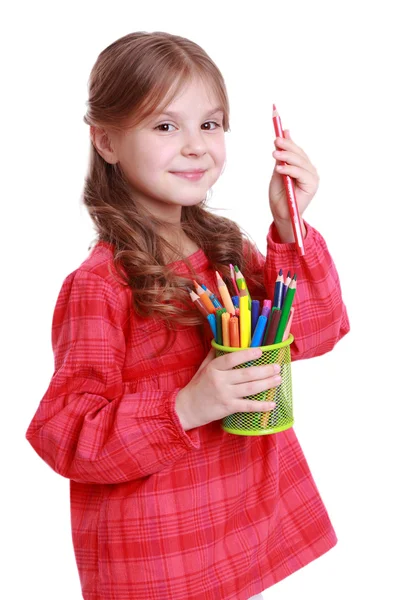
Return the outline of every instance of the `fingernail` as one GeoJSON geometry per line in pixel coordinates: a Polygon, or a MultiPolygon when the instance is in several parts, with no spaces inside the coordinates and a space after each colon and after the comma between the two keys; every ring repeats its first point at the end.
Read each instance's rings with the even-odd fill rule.
{"type": "Polygon", "coordinates": [[[281,368],[279,364],[274,364],[274,372],[276,373],[280,373],[280,368],[281,368]]]}

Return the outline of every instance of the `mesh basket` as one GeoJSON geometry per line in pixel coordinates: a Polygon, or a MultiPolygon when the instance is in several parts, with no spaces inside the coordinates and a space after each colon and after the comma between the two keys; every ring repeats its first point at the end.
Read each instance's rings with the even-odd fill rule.
{"type": "MultiPolygon", "coordinates": [[[[262,355],[258,358],[233,367],[235,369],[276,363],[281,365],[281,373],[282,381],[278,386],[262,392],[244,397],[247,399],[261,401],[274,401],[277,405],[272,411],[266,412],[247,413],[243,412],[229,415],[222,420],[222,428],[229,433],[246,436],[272,434],[289,429],[294,423],[293,415],[292,396],[291,365],[290,345],[295,338],[290,334],[287,340],[273,345],[261,346],[262,355]]],[[[243,348],[227,347],[217,344],[214,338],[211,343],[216,350],[216,357],[232,352],[243,350],[243,348]]]]}

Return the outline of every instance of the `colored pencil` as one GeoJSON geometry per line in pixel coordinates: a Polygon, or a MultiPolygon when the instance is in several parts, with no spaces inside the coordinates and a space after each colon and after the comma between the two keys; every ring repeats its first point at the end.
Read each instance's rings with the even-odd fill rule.
{"type": "Polygon", "coordinates": [[[241,288],[239,292],[240,312],[239,318],[240,336],[240,344],[241,348],[245,348],[249,346],[249,320],[248,315],[249,311],[248,302],[248,295],[245,286],[244,282],[242,280],[241,284],[241,288]]]}
{"type": "Polygon", "coordinates": [[[290,271],[288,271],[286,279],[283,286],[283,295],[282,302],[284,301],[287,291],[287,289],[290,283],[291,279],[290,271]]]}
{"type": "Polygon", "coordinates": [[[295,274],[288,288],[284,303],[282,308],[280,321],[276,331],[276,334],[273,343],[279,343],[282,341],[288,320],[290,311],[296,291],[297,285],[297,275],[295,274]]]}
{"type": "Polygon", "coordinates": [[[230,316],[229,312],[226,312],[221,315],[222,327],[222,333],[223,345],[229,348],[230,344],[230,339],[229,326],[230,316]]]}
{"type": "Polygon", "coordinates": [[[232,281],[232,286],[233,284],[234,290],[236,295],[239,296],[239,290],[236,281],[235,277],[235,273],[234,268],[232,264],[229,264],[230,272],[230,277],[232,281]]]}
{"type": "Polygon", "coordinates": [[[276,279],[275,284],[274,292],[273,307],[280,309],[282,308],[283,282],[284,282],[283,276],[283,272],[282,268],[281,268],[276,279]]]}
{"type": "Polygon", "coordinates": [[[239,284],[243,281],[244,282],[246,291],[247,291],[248,297],[249,310],[251,310],[251,298],[245,279],[243,275],[237,266],[236,265],[234,266],[236,281],[237,285],[240,291],[241,285],[239,284]]]}
{"type": "Polygon", "coordinates": [[[208,311],[209,312],[215,313],[216,309],[213,304],[206,292],[199,285],[194,279],[193,282],[196,289],[196,293],[197,293],[202,303],[208,311]]]}
{"type": "Polygon", "coordinates": [[[223,307],[221,303],[219,301],[216,295],[211,291],[203,284],[201,284],[201,288],[203,289],[210,299],[213,304],[216,308],[221,308],[223,307]]]}
{"type": "Polygon", "coordinates": [[[212,331],[215,340],[218,344],[218,339],[216,323],[216,316],[214,313],[210,313],[209,315],[208,313],[207,320],[208,322],[212,331]]]}
{"type": "Polygon", "coordinates": [[[283,341],[287,340],[290,334],[291,324],[292,324],[293,316],[295,310],[293,306],[292,307],[290,310],[290,312],[287,324],[283,337],[283,341]]]}
{"type": "Polygon", "coordinates": [[[250,344],[251,347],[257,347],[262,345],[262,341],[267,321],[267,317],[260,315],[250,344]]]}
{"type": "Polygon", "coordinates": [[[229,325],[230,341],[231,347],[240,347],[239,326],[239,317],[237,316],[233,316],[230,318],[229,325]]]}
{"type": "MultiPolygon", "coordinates": [[[[300,221],[300,217],[295,193],[291,176],[286,174],[282,174],[284,182],[291,221],[297,250],[300,256],[305,256],[304,241],[300,221]]],[[[273,108],[273,124],[276,136],[279,137],[284,138],[282,126],[280,117],[275,105],[274,103],[273,108]]],[[[279,164],[284,165],[288,165],[283,161],[279,161],[279,164]]]]}
{"type": "Polygon", "coordinates": [[[218,271],[215,271],[216,274],[218,290],[222,300],[224,306],[230,314],[235,315],[235,308],[233,304],[227,287],[221,276],[218,271]]]}
{"type": "Polygon", "coordinates": [[[270,324],[266,337],[265,345],[270,345],[274,344],[274,341],[275,337],[282,311],[279,309],[273,309],[272,313],[270,317],[270,324]]]}
{"type": "Polygon", "coordinates": [[[187,287],[188,290],[191,298],[196,307],[203,316],[207,317],[209,313],[209,312],[206,308],[201,302],[199,297],[194,291],[187,287]]]}
{"type": "Polygon", "coordinates": [[[251,305],[251,335],[253,336],[260,314],[260,301],[258,300],[252,300],[251,305]]]}

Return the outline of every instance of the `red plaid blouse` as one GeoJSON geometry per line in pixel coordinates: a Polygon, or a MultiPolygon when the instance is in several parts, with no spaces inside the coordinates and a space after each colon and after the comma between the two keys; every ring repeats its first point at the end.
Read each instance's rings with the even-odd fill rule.
{"type": "MultiPolygon", "coordinates": [[[[252,437],[236,436],[223,431],[219,420],[184,432],[175,410],[175,394],[191,380],[207,354],[212,336],[209,325],[181,328],[173,346],[163,355],[151,359],[151,353],[165,342],[167,330],[163,323],[131,314],[131,290],[120,285],[111,274],[112,246],[98,242],[84,262],[64,280],[55,308],[52,329],[55,371],[25,436],[43,460],[58,474],[70,479],[71,520],[74,549],[84,600],[247,600],[319,557],[336,544],[337,538],[293,428],[277,434],[252,437]]],[[[336,268],[321,235],[306,222],[305,257],[299,258],[294,244],[281,244],[273,222],[267,235],[267,258],[251,245],[254,271],[264,272],[265,294],[260,296],[252,287],[251,277],[247,281],[251,297],[272,298],[278,269],[298,274],[292,330],[295,340],[291,347],[292,361],[327,354],[350,329],[336,268]]],[[[201,283],[217,293],[215,273],[201,248],[189,257],[201,283]]],[[[172,263],[177,272],[189,274],[183,262],[172,263]]]]}

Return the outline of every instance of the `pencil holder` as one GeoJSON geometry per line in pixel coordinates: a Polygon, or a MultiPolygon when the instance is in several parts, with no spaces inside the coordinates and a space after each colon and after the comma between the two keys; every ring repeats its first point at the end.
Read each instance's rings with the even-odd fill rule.
{"type": "MultiPolygon", "coordinates": [[[[280,364],[282,381],[278,386],[257,394],[249,395],[244,398],[259,401],[273,401],[277,404],[272,411],[256,413],[236,413],[229,415],[222,420],[222,429],[232,434],[250,436],[271,434],[280,432],[290,428],[294,422],[293,416],[292,395],[291,364],[290,345],[295,340],[291,333],[286,341],[267,346],[260,346],[262,353],[261,357],[233,367],[235,369],[270,364],[280,364]]],[[[243,350],[243,348],[227,347],[217,344],[214,338],[210,343],[216,350],[216,357],[232,352],[243,350]]]]}

